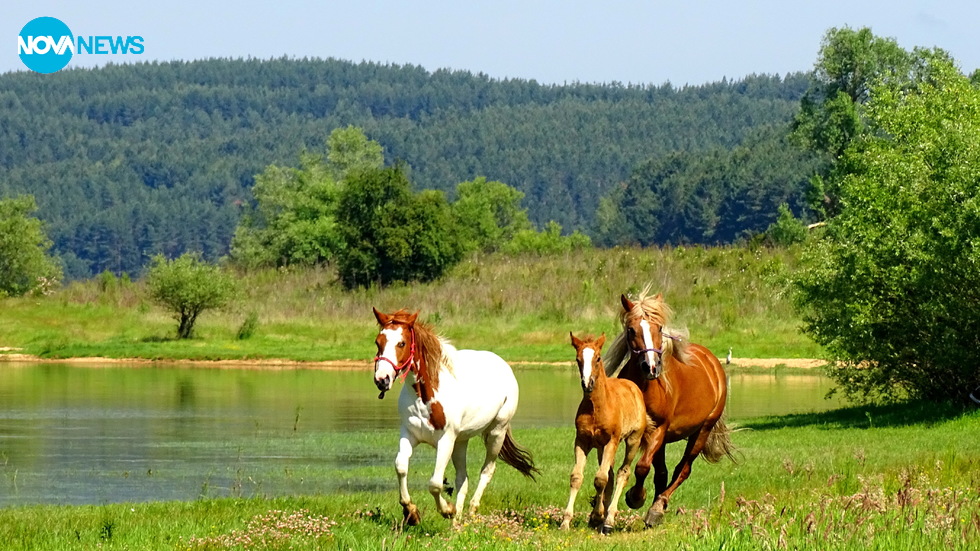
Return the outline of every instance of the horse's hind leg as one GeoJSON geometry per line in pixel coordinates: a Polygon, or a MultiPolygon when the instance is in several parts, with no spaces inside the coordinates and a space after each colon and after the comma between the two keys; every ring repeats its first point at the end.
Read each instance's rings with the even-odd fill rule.
{"type": "Polygon", "coordinates": [[[599,464],[594,481],[594,485],[596,492],[594,507],[589,519],[590,526],[598,527],[603,525],[606,515],[606,511],[609,506],[609,499],[611,498],[612,488],[609,484],[610,476],[612,472],[612,466],[615,459],[616,450],[618,446],[618,440],[614,438],[604,446],[597,448],[597,452],[599,464]]]}
{"type": "Polygon", "coordinates": [[[624,460],[620,468],[617,472],[611,496],[607,500],[607,507],[605,520],[602,527],[602,534],[610,534],[615,524],[615,516],[618,511],[618,503],[629,477],[633,461],[640,447],[641,434],[630,435],[626,440],[626,447],[624,460]]]}
{"type": "Polygon", "coordinates": [[[420,521],[420,514],[416,506],[412,501],[408,491],[407,478],[410,457],[413,455],[414,447],[418,444],[415,440],[403,434],[399,441],[399,451],[396,457],[395,463],[396,473],[399,481],[400,503],[403,508],[404,521],[409,525],[417,525],[420,521]]]}
{"type": "Polygon", "coordinates": [[[501,424],[486,431],[484,435],[484,439],[486,447],[486,456],[480,474],[479,480],[470,502],[469,513],[474,514],[477,510],[480,504],[484,491],[492,478],[495,471],[496,461],[507,433],[508,428],[508,424],[501,424]]]}
{"type": "MultiPolygon", "coordinates": [[[[458,514],[462,513],[464,504],[468,489],[468,475],[466,465],[466,461],[468,444],[468,440],[462,440],[456,442],[452,455],[452,460],[454,468],[456,472],[455,481],[455,486],[456,496],[455,507],[458,514]]],[[[457,515],[456,520],[459,520],[457,515]]]]}

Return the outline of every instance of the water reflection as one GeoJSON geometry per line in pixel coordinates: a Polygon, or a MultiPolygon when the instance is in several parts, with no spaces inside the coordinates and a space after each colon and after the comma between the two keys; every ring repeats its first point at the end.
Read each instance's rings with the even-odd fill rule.
{"type": "MultiPolygon", "coordinates": [[[[300,370],[268,371],[200,369],[181,367],[75,367],[62,364],[17,365],[0,363],[0,505],[27,503],[70,504],[162,500],[189,500],[201,497],[318,493],[391,487],[390,476],[379,477],[375,466],[390,466],[398,427],[395,394],[379,401],[368,372],[300,370]],[[381,448],[371,437],[381,431],[391,435],[392,444],[381,448]]],[[[807,375],[737,375],[732,378],[728,417],[739,418],[827,409],[836,405],[822,400],[829,384],[824,378],[807,375]]],[[[521,388],[521,402],[515,422],[516,427],[569,426],[582,394],[574,368],[521,368],[517,373],[521,388]]],[[[419,448],[420,461],[427,462],[425,449],[419,448]]]]}

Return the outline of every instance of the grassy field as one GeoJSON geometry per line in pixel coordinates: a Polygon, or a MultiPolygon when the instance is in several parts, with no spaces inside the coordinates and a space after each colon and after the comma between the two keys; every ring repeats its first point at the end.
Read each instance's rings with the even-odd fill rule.
{"type": "MultiPolygon", "coordinates": [[[[346,476],[385,489],[337,491],[335,481],[319,480],[306,495],[214,499],[204,487],[200,499],[188,502],[114,503],[86,506],[20,506],[0,509],[0,549],[445,549],[599,549],[655,547],[669,549],[973,549],[980,534],[980,411],[906,403],[896,406],[851,408],[819,414],[732,420],[741,429],[733,435],[740,461],[710,465],[698,460],[691,478],[678,490],[663,526],[644,530],[639,512],[622,511],[616,533],[604,538],[585,526],[588,491],[581,492],[573,530],[559,532],[560,510],[567,498],[573,428],[519,429],[515,439],[533,452],[542,474],[534,484],[502,464],[485,497],[480,514],[455,526],[435,514],[425,486],[432,469],[433,450],[420,447],[413,458],[409,484],[424,516],[420,527],[402,526],[393,469],[357,463],[322,478],[346,476]]],[[[241,275],[242,297],[231,308],[202,316],[197,339],[173,341],[176,324],[163,311],[147,302],[140,283],[106,277],[72,284],[50,296],[0,301],[0,345],[47,357],[89,356],[214,359],[279,358],[301,360],[363,359],[372,356],[375,325],[371,310],[415,309],[461,347],[491,349],[511,361],[568,361],[567,331],[615,332],[620,293],[636,291],[650,281],[676,310],[676,322],[721,356],[732,346],[737,357],[818,358],[821,351],[801,334],[787,295],[786,276],[797,266],[793,252],[733,248],[588,251],[549,257],[475,257],[461,264],[445,279],[429,284],[343,292],[331,270],[259,272],[241,275]],[[242,321],[255,314],[258,329],[250,339],[235,338],[242,321]]],[[[397,427],[387,431],[354,431],[342,442],[268,440],[268,451],[299,445],[312,452],[342,446],[354,457],[383,454],[394,458],[397,427]]],[[[482,446],[471,446],[471,477],[482,446]]],[[[674,463],[679,452],[675,444],[667,454],[674,463]]]]}
{"type": "MultiPolygon", "coordinates": [[[[413,458],[409,484],[424,516],[418,527],[402,526],[393,468],[351,465],[345,476],[383,480],[388,490],[245,499],[201,499],[190,502],[132,503],[85,506],[31,506],[0,509],[0,540],[4,549],[372,549],[609,549],[657,547],[667,549],[949,549],[974,549],[980,533],[980,412],[920,404],[853,408],[817,414],[741,420],[733,439],[739,449],[739,463],[725,461],[713,466],[698,460],[692,476],[678,491],[663,525],[644,530],[640,514],[623,507],[616,532],[605,538],[586,526],[588,483],[580,495],[572,531],[559,531],[560,510],[567,498],[572,442],[572,429],[527,429],[516,432],[515,439],[533,451],[542,475],[532,484],[506,465],[500,467],[477,516],[464,518],[457,528],[437,515],[425,485],[432,468],[432,450],[420,447],[413,458]]],[[[395,428],[390,434],[374,432],[352,433],[344,443],[318,442],[318,446],[346,445],[350,450],[395,453],[395,428]]],[[[674,445],[668,454],[672,463],[679,452],[674,445]]],[[[595,473],[592,457],[586,475],[595,473]]],[[[471,448],[472,456],[482,449],[478,443],[471,448]]]]}
{"type": "Polygon", "coordinates": [[[90,356],[174,359],[240,359],[279,358],[306,361],[368,358],[372,356],[376,325],[370,308],[421,310],[421,316],[461,347],[493,350],[510,361],[565,361],[568,330],[616,333],[620,293],[637,291],[649,282],[676,309],[676,325],[687,327],[693,338],[723,356],[733,346],[736,356],[748,358],[818,358],[821,350],[798,331],[799,322],[787,296],[786,276],[797,266],[794,253],[782,250],[731,248],[589,250],[555,256],[477,256],[458,265],[447,277],[434,283],[344,291],[337,283],[335,273],[329,269],[289,271],[273,270],[241,274],[241,298],[225,310],[202,314],[195,340],[174,341],[176,324],[165,311],[147,301],[141,283],[106,276],[71,284],[50,296],[3,300],[0,305],[0,347],[14,347],[48,358],[90,356]],[[235,337],[250,314],[259,320],[254,336],[244,340],[235,337]]]}

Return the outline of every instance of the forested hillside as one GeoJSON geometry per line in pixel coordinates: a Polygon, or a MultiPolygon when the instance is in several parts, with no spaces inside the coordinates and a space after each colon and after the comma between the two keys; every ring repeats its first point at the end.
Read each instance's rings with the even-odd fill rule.
{"type": "Polygon", "coordinates": [[[598,203],[629,179],[635,168],[675,152],[689,155],[733,149],[762,128],[785,128],[809,83],[806,75],[760,76],[693,87],[574,84],[550,87],[523,80],[496,80],[464,72],[331,60],[221,60],[123,65],[62,71],[48,76],[25,72],[0,74],[0,198],[31,193],[69,276],[80,277],[106,270],[137,273],[156,252],[171,256],[196,249],[212,260],[226,253],[243,206],[249,202],[254,176],[269,164],[294,165],[300,150],[321,151],[332,129],[354,124],[383,146],[386,162],[405,161],[414,186],[452,192],[457,184],[483,175],[523,191],[530,219],[539,225],[554,219],[570,230],[594,231],[598,203]]]}

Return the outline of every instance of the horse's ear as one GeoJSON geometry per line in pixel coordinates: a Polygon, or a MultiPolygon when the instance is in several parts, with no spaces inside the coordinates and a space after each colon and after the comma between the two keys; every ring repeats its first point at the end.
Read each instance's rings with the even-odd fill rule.
{"type": "Polygon", "coordinates": [[[625,294],[621,294],[621,300],[623,307],[626,312],[629,312],[633,310],[634,304],[627,298],[625,294]]]}
{"type": "Polygon", "coordinates": [[[416,321],[420,311],[418,309],[416,312],[410,315],[406,321],[407,325],[412,326],[414,325],[416,321]]]}
{"type": "Polygon", "coordinates": [[[576,338],[572,331],[569,333],[571,340],[571,345],[577,349],[581,347],[581,345],[582,341],[580,339],[576,338]]]}
{"type": "Polygon", "coordinates": [[[663,302],[663,297],[662,293],[658,293],[654,298],[655,300],[663,302]]]}
{"type": "Polygon", "coordinates": [[[596,342],[597,348],[601,351],[605,343],[605,333],[603,332],[597,340],[596,342]]]}
{"type": "Polygon", "coordinates": [[[386,314],[377,310],[377,309],[373,307],[373,311],[377,321],[383,327],[388,324],[392,320],[392,316],[386,314]]]}

